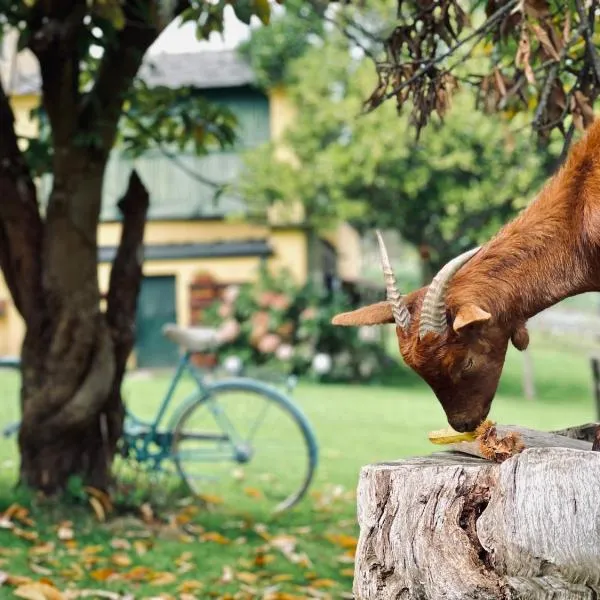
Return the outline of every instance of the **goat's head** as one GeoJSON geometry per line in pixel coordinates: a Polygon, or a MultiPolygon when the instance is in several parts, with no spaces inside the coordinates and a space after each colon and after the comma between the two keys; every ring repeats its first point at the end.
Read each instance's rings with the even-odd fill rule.
{"type": "Polygon", "coordinates": [[[334,325],[357,326],[395,323],[401,353],[406,363],[427,382],[442,405],[450,425],[459,432],[473,431],[487,416],[500,379],[509,340],[521,351],[527,347],[529,339],[524,323],[518,325],[501,323],[474,301],[456,308],[453,313],[447,309],[445,299],[451,278],[480,248],[475,248],[457,257],[444,266],[429,285],[405,296],[399,294],[381,234],[377,232],[388,300],[336,315],[333,320],[334,325]]]}

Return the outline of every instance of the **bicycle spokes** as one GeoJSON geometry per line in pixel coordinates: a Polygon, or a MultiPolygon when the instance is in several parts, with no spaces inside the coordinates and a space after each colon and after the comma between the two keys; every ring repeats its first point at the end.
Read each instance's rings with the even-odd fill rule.
{"type": "Polygon", "coordinates": [[[197,403],[183,418],[175,433],[174,458],[190,488],[199,495],[205,492],[218,495],[221,499],[238,507],[259,502],[286,506],[292,504],[304,490],[312,470],[310,449],[304,433],[294,415],[272,398],[260,390],[234,386],[229,389],[220,389],[206,401],[197,403]]]}

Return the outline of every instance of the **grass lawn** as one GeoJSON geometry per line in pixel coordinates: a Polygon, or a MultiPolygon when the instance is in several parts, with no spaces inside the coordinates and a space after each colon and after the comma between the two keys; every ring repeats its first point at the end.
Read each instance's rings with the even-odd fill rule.
{"type": "MultiPolygon", "coordinates": [[[[354,491],[361,465],[440,450],[427,441],[427,431],[447,425],[441,408],[430,391],[408,371],[399,381],[385,385],[362,386],[301,384],[294,395],[314,427],[319,444],[320,462],[309,496],[292,512],[273,518],[266,513],[260,500],[245,503],[243,511],[235,509],[242,505],[232,497],[206,511],[195,506],[175,505],[168,507],[169,522],[160,524],[127,516],[112,515],[107,522],[100,524],[89,506],[46,506],[14,492],[10,486],[16,463],[14,440],[0,442],[3,482],[0,492],[0,512],[15,503],[29,508],[33,524],[17,511],[10,520],[17,526],[9,528],[7,518],[0,525],[0,569],[12,576],[0,589],[0,598],[13,598],[15,575],[49,580],[61,589],[98,589],[132,593],[135,598],[256,598],[285,599],[314,597],[331,598],[349,597],[352,579],[352,554],[358,532],[355,522],[354,491]]],[[[538,398],[534,402],[521,399],[522,355],[511,349],[490,417],[502,423],[515,423],[544,429],[559,428],[595,419],[588,354],[593,348],[582,348],[577,342],[537,336],[531,342],[538,398]]],[[[150,377],[131,376],[125,390],[131,407],[139,415],[151,415],[168,383],[166,375],[150,377]]],[[[18,381],[9,373],[0,376],[0,387],[4,400],[1,426],[17,417],[16,394],[18,381]]],[[[286,466],[281,454],[273,453],[273,466],[286,466]]]]}

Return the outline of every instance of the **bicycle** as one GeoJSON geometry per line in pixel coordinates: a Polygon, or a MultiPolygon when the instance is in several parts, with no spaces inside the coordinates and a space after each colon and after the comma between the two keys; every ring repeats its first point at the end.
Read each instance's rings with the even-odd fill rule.
{"type": "MultiPolygon", "coordinates": [[[[193,495],[200,498],[224,498],[233,493],[238,507],[247,499],[255,502],[259,498],[275,505],[273,512],[288,510],[302,499],[310,486],[318,461],[318,445],[311,426],[303,412],[290,398],[297,381],[292,375],[285,380],[287,393],[282,393],[272,385],[250,376],[229,374],[223,379],[212,382],[192,361],[193,354],[214,351],[219,345],[217,330],[199,327],[185,328],[168,323],[163,329],[163,335],[184,350],[153,420],[146,421],[136,416],[126,407],[123,433],[118,445],[119,455],[143,466],[152,472],[168,471],[167,465],[174,465],[176,474],[193,495]],[[161,428],[178,386],[187,372],[192,378],[193,392],[175,408],[165,427],[161,428]],[[280,424],[269,422],[265,441],[257,443],[258,427],[263,424],[273,408],[287,418],[280,424]],[[305,448],[297,453],[282,450],[278,453],[266,447],[266,442],[279,442],[289,446],[295,436],[305,448]],[[259,417],[249,428],[246,422],[247,409],[259,417]],[[215,485],[218,470],[225,471],[219,485],[215,485]],[[275,466],[284,468],[279,476],[272,473],[275,466]],[[196,447],[195,451],[185,448],[190,443],[196,447]],[[210,488],[200,482],[213,481],[210,488]],[[191,423],[199,416],[201,425],[191,423]],[[250,399],[249,404],[242,404],[242,398],[250,399]]],[[[20,425],[16,423],[4,429],[4,436],[14,435],[20,425]]],[[[18,367],[18,361],[10,359],[0,362],[0,366],[18,367]]]]}

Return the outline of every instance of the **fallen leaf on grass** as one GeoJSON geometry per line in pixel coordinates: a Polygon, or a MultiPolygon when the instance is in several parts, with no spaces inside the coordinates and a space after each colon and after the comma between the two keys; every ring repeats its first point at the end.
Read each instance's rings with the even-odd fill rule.
{"type": "Polygon", "coordinates": [[[181,594],[191,594],[198,591],[202,590],[205,584],[200,581],[196,580],[186,580],[178,587],[177,591],[181,594]]]}
{"type": "Polygon", "coordinates": [[[329,588],[334,587],[339,584],[335,580],[323,578],[321,579],[316,579],[312,581],[311,586],[317,588],[329,588]]]}
{"type": "Polygon", "coordinates": [[[176,576],[172,573],[166,572],[155,573],[150,582],[153,585],[159,586],[162,585],[169,585],[173,583],[177,580],[176,576]]]}
{"type": "Polygon", "coordinates": [[[263,493],[259,490],[255,488],[251,487],[247,487],[245,488],[244,489],[244,493],[250,497],[254,498],[259,499],[263,498],[263,493]]]}
{"type": "Polygon", "coordinates": [[[38,533],[34,531],[27,531],[22,529],[15,526],[12,529],[13,533],[18,537],[27,541],[34,542],[38,540],[38,533]]]}
{"type": "Polygon", "coordinates": [[[97,498],[93,497],[89,497],[88,500],[99,522],[104,522],[106,519],[106,512],[103,505],[97,498]]]}
{"type": "Polygon", "coordinates": [[[68,541],[74,539],[74,532],[71,521],[65,521],[67,522],[60,523],[57,529],[57,536],[59,540],[64,541],[68,541]]]}
{"type": "Polygon", "coordinates": [[[23,507],[18,504],[13,504],[3,513],[3,518],[14,521],[17,521],[24,525],[32,527],[35,523],[32,519],[28,517],[29,511],[24,507],[23,507]]]}
{"type": "Polygon", "coordinates": [[[146,502],[141,505],[139,509],[143,521],[147,523],[152,523],[154,519],[154,514],[152,508],[149,503],[146,502]]]}
{"type": "Polygon", "coordinates": [[[127,554],[121,553],[114,553],[111,558],[111,562],[117,566],[122,567],[126,567],[132,565],[132,560],[127,554]]]}
{"type": "Polygon", "coordinates": [[[55,548],[55,544],[52,542],[48,542],[36,545],[28,549],[28,554],[31,556],[38,556],[48,554],[53,552],[55,548]]]}
{"type": "Polygon", "coordinates": [[[326,534],[325,537],[327,540],[336,545],[340,546],[344,548],[355,549],[358,541],[356,537],[344,534],[326,534]]]}
{"type": "Polygon", "coordinates": [[[351,550],[348,550],[343,554],[337,557],[336,560],[341,563],[349,564],[353,564],[355,561],[355,551],[351,550]]]}
{"type": "Polygon", "coordinates": [[[37,582],[33,582],[18,587],[14,592],[15,596],[29,600],[63,600],[63,596],[60,591],[54,587],[44,583],[37,582]]]}
{"type": "Polygon", "coordinates": [[[13,586],[21,586],[26,584],[33,583],[33,580],[29,577],[16,575],[12,575],[4,573],[2,574],[7,576],[2,583],[13,586]]]}
{"type": "Polygon", "coordinates": [[[144,581],[149,579],[154,576],[155,572],[147,567],[140,566],[136,566],[122,576],[124,579],[132,581],[144,581]]]}
{"type": "Polygon", "coordinates": [[[221,583],[230,583],[232,582],[234,577],[234,573],[233,569],[229,566],[225,566],[224,565],[222,574],[220,580],[221,583]]]}
{"type": "Polygon", "coordinates": [[[290,581],[293,580],[293,576],[290,574],[277,574],[271,577],[271,581],[279,583],[280,582],[290,581]]]}
{"type": "Polygon", "coordinates": [[[242,582],[247,584],[251,584],[255,583],[258,579],[258,575],[254,573],[248,572],[238,572],[236,575],[236,579],[237,579],[242,582]]]}
{"type": "Polygon", "coordinates": [[[209,541],[225,545],[230,543],[230,540],[221,534],[217,532],[207,532],[200,536],[201,541],[209,541]]]}
{"type": "Polygon", "coordinates": [[[113,579],[118,575],[112,568],[108,567],[105,567],[98,569],[91,572],[90,575],[91,578],[97,581],[106,581],[112,578],[113,579]]]}
{"type": "Polygon", "coordinates": [[[134,540],[133,546],[136,552],[139,556],[146,554],[149,549],[153,546],[153,542],[148,540],[134,540]]]}
{"type": "Polygon", "coordinates": [[[348,568],[340,570],[340,574],[345,577],[354,577],[354,569],[352,568],[348,568]]]}
{"type": "Polygon", "coordinates": [[[123,550],[127,550],[131,548],[131,545],[129,541],[124,539],[117,538],[113,538],[110,543],[111,547],[114,549],[123,550]]]}
{"type": "Polygon", "coordinates": [[[32,562],[33,563],[29,563],[29,569],[33,572],[39,575],[43,575],[45,576],[50,575],[52,574],[52,570],[48,568],[32,562]]]}
{"type": "Polygon", "coordinates": [[[254,561],[254,565],[260,568],[265,566],[271,563],[275,560],[275,556],[271,554],[264,553],[263,551],[257,551],[254,561]]]}

